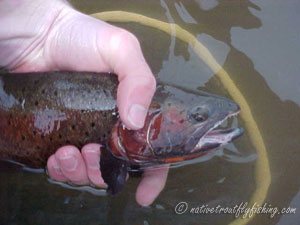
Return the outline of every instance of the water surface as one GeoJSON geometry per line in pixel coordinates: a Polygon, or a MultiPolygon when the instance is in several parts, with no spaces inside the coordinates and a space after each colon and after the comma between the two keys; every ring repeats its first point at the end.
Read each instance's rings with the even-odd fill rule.
{"type": "MultiPolygon", "coordinates": [[[[247,100],[265,142],[271,169],[272,182],[265,202],[273,207],[283,208],[289,206],[300,209],[300,180],[299,176],[300,166],[300,66],[299,62],[300,50],[299,40],[300,2],[296,0],[280,1],[263,0],[259,1],[220,1],[197,0],[179,1],[175,0],[147,1],[130,0],[120,1],[72,0],[73,6],[88,14],[102,11],[121,10],[138,13],[167,22],[174,22],[193,34],[210,50],[221,66],[227,71],[247,100]]],[[[177,203],[184,201],[191,206],[199,206],[203,205],[228,207],[249,201],[256,187],[255,178],[255,169],[257,154],[246,131],[245,135],[234,143],[229,145],[206,157],[199,163],[171,169],[166,187],[154,204],[149,207],[139,207],[135,201],[135,192],[139,179],[135,178],[129,180],[123,192],[115,198],[95,195],[85,191],[67,189],[49,182],[44,174],[28,172],[8,163],[0,163],[0,224],[155,224],[228,224],[235,219],[234,215],[218,214],[195,215],[191,214],[175,215],[174,208],[177,203]]],[[[115,24],[131,31],[139,38],[145,57],[158,80],[194,90],[202,90],[229,97],[228,92],[217,77],[210,69],[193,51],[189,45],[156,29],[133,23],[119,23],[115,24]]],[[[300,213],[297,209],[295,215],[278,215],[270,219],[268,215],[258,215],[248,224],[297,224],[300,220],[300,213]]],[[[233,122],[243,126],[244,121],[240,119],[233,122]]]]}

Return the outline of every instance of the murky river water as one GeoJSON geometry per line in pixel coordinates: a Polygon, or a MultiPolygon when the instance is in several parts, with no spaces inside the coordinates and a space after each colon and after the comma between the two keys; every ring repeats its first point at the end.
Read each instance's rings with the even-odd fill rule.
{"type": "MultiPolygon", "coordinates": [[[[247,100],[264,141],[267,151],[267,156],[270,163],[271,183],[264,202],[268,208],[276,207],[280,210],[285,207],[296,208],[296,214],[277,214],[271,219],[269,214],[256,214],[248,224],[277,224],[284,225],[300,223],[300,98],[300,31],[299,27],[300,15],[300,2],[296,0],[280,1],[263,0],[259,1],[218,1],[214,0],[160,1],[120,1],[72,0],[73,6],[88,14],[104,11],[120,10],[138,13],[167,22],[176,23],[192,34],[209,49],[218,62],[229,74],[247,100]]],[[[140,179],[134,178],[129,180],[124,191],[116,197],[97,196],[86,191],[72,190],[48,182],[47,177],[43,174],[24,171],[9,163],[0,163],[0,224],[167,224],[229,224],[235,220],[235,214],[192,214],[187,212],[181,215],[174,213],[174,207],[180,202],[186,202],[191,207],[203,206],[212,207],[229,207],[249,202],[259,185],[256,178],[260,171],[255,167],[260,156],[250,139],[247,130],[244,136],[232,144],[207,157],[199,163],[171,169],[166,187],[156,201],[149,207],[139,207],[135,201],[135,189],[140,179]]],[[[198,89],[230,97],[229,93],[215,74],[195,53],[192,47],[176,38],[156,29],[147,27],[136,23],[114,23],[133,32],[140,40],[144,54],[155,75],[161,81],[192,89],[198,89]]],[[[238,122],[242,127],[245,122],[240,118],[238,122]]],[[[235,224],[244,224],[241,219],[235,224]]]]}

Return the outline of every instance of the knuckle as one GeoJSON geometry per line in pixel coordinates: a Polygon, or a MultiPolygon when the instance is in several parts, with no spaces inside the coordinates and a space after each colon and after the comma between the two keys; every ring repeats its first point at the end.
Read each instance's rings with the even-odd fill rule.
{"type": "Polygon", "coordinates": [[[120,29],[120,34],[121,40],[123,40],[127,42],[127,43],[136,44],[134,45],[139,45],[139,42],[136,36],[130,32],[126,30],[122,29],[120,29]]]}
{"type": "Polygon", "coordinates": [[[148,90],[154,91],[156,87],[156,80],[154,76],[150,75],[146,76],[141,77],[142,81],[143,79],[143,87],[148,90]]]}
{"type": "Polygon", "coordinates": [[[99,153],[102,146],[100,145],[102,144],[90,143],[88,144],[87,144],[84,146],[83,147],[81,151],[83,154],[90,153],[98,154],[99,153]]]}
{"type": "Polygon", "coordinates": [[[140,45],[138,39],[131,33],[130,32],[120,28],[113,32],[112,36],[110,38],[111,49],[113,49],[117,51],[117,52],[123,48],[128,46],[135,47],[137,46],[138,48],[140,45]]]}

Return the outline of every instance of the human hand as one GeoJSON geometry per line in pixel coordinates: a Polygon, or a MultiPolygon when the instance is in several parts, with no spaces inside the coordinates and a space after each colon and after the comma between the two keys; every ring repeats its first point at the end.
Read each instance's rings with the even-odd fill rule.
{"type": "MultiPolygon", "coordinates": [[[[156,83],[152,73],[143,56],[138,40],[130,33],[120,28],[116,27],[83,14],[73,9],[65,2],[57,0],[29,0],[21,2],[13,0],[2,0],[0,4],[0,49],[0,66],[5,67],[14,72],[48,71],[55,70],[80,71],[111,72],[118,74],[119,84],[117,94],[117,102],[121,119],[128,128],[138,129],[143,126],[147,110],[155,90],[156,83]]],[[[47,167],[50,175],[53,179],[63,182],[67,180],[76,184],[92,184],[98,187],[105,187],[99,168],[101,153],[99,144],[88,144],[82,148],[81,153],[75,146],[64,146],[48,159],[47,167]]],[[[167,177],[168,169],[164,168],[157,170],[146,171],[136,193],[136,199],[138,203],[145,206],[151,204],[163,188],[167,177]]]]}

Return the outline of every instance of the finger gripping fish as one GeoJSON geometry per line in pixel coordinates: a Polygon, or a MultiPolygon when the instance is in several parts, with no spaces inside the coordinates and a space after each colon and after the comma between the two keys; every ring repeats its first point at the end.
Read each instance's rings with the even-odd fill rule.
{"type": "Polygon", "coordinates": [[[0,74],[0,158],[5,159],[10,159],[34,168],[44,167],[49,156],[63,145],[74,145],[80,148],[85,144],[93,142],[103,144],[100,166],[103,177],[112,192],[117,193],[123,187],[128,169],[133,165],[147,167],[159,164],[172,163],[191,159],[202,156],[217,147],[228,143],[240,136],[243,132],[242,128],[216,129],[218,125],[230,117],[238,114],[240,109],[236,103],[228,99],[202,92],[193,92],[167,85],[159,84],[148,112],[144,127],[137,131],[126,129],[119,118],[116,97],[118,82],[116,75],[107,73],[73,72],[49,72],[45,73],[11,74],[0,74]]]}

